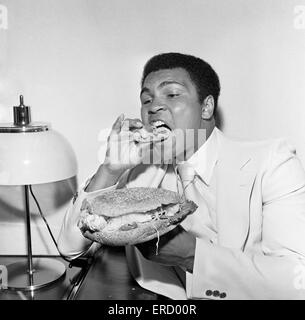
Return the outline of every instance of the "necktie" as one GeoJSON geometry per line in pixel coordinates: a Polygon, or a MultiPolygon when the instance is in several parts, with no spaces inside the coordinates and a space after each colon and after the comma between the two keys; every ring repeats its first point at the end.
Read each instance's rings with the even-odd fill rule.
{"type": "Polygon", "coordinates": [[[187,216],[185,220],[180,224],[184,229],[199,238],[208,238],[212,242],[216,242],[217,236],[216,228],[213,224],[211,217],[212,214],[215,214],[215,200],[213,196],[206,185],[200,180],[192,166],[187,163],[182,163],[177,166],[179,176],[181,179],[180,192],[186,197],[186,199],[194,201],[198,205],[198,209],[194,213],[187,216]]]}

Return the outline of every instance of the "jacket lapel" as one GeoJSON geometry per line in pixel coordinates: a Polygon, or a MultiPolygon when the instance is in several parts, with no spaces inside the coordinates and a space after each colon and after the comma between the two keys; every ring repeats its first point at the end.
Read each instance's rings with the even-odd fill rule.
{"type": "Polygon", "coordinates": [[[256,176],[256,171],[254,167],[254,161],[249,154],[243,152],[244,148],[239,147],[238,143],[232,143],[230,140],[222,141],[226,138],[222,137],[220,147],[220,154],[216,169],[217,179],[217,217],[218,243],[224,246],[243,250],[246,244],[250,226],[250,199],[256,176]]]}

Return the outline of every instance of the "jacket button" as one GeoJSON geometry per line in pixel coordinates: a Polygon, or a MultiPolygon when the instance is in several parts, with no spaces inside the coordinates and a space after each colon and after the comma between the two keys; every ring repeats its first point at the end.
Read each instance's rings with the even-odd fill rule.
{"type": "Polygon", "coordinates": [[[211,296],[213,294],[212,290],[207,290],[205,294],[208,296],[211,296]]]}
{"type": "Polygon", "coordinates": [[[226,293],[224,292],[222,293],[220,293],[220,298],[225,298],[226,297],[226,293]]]}
{"type": "Polygon", "coordinates": [[[213,293],[214,298],[215,297],[219,297],[220,296],[220,292],[217,290],[216,289],[213,293]]]}

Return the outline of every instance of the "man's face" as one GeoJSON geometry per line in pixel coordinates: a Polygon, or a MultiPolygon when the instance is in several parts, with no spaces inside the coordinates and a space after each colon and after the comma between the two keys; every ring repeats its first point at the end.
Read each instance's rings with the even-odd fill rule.
{"type": "Polygon", "coordinates": [[[186,131],[188,135],[192,132],[196,135],[201,126],[201,113],[202,105],[199,100],[196,88],[187,71],[181,68],[165,69],[150,73],[145,79],[141,92],[141,115],[144,126],[151,132],[155,120],[160,120],[164,122],[164,126],[168,128],[171,132],[170,138],[161,143],[157,143],[154,147],[155,151],[165,150],[161,157],[167,159],[172,158],[173,151],[178,156],[184,153],[187,148],[194,147],[185,142],[186,131]]]}

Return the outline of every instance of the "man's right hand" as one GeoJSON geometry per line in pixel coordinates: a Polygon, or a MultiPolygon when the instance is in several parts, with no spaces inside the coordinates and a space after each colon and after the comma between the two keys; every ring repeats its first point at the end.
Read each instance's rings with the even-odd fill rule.
{"type": "Polygon", "coordinates": [[[140,119],[124,119],[124,115],[122,113],[113,124],[111,132],[108,138],[107,150],[104,163],[101,165],[89,184],[85,190],[89,192],[108,187],[114,185],[125,171],[134,167],[143,162],[143,159],[149,154],[150,144],[144,143],[144,145],[133,140],[134,131],[144,127],[140,119]]]}

